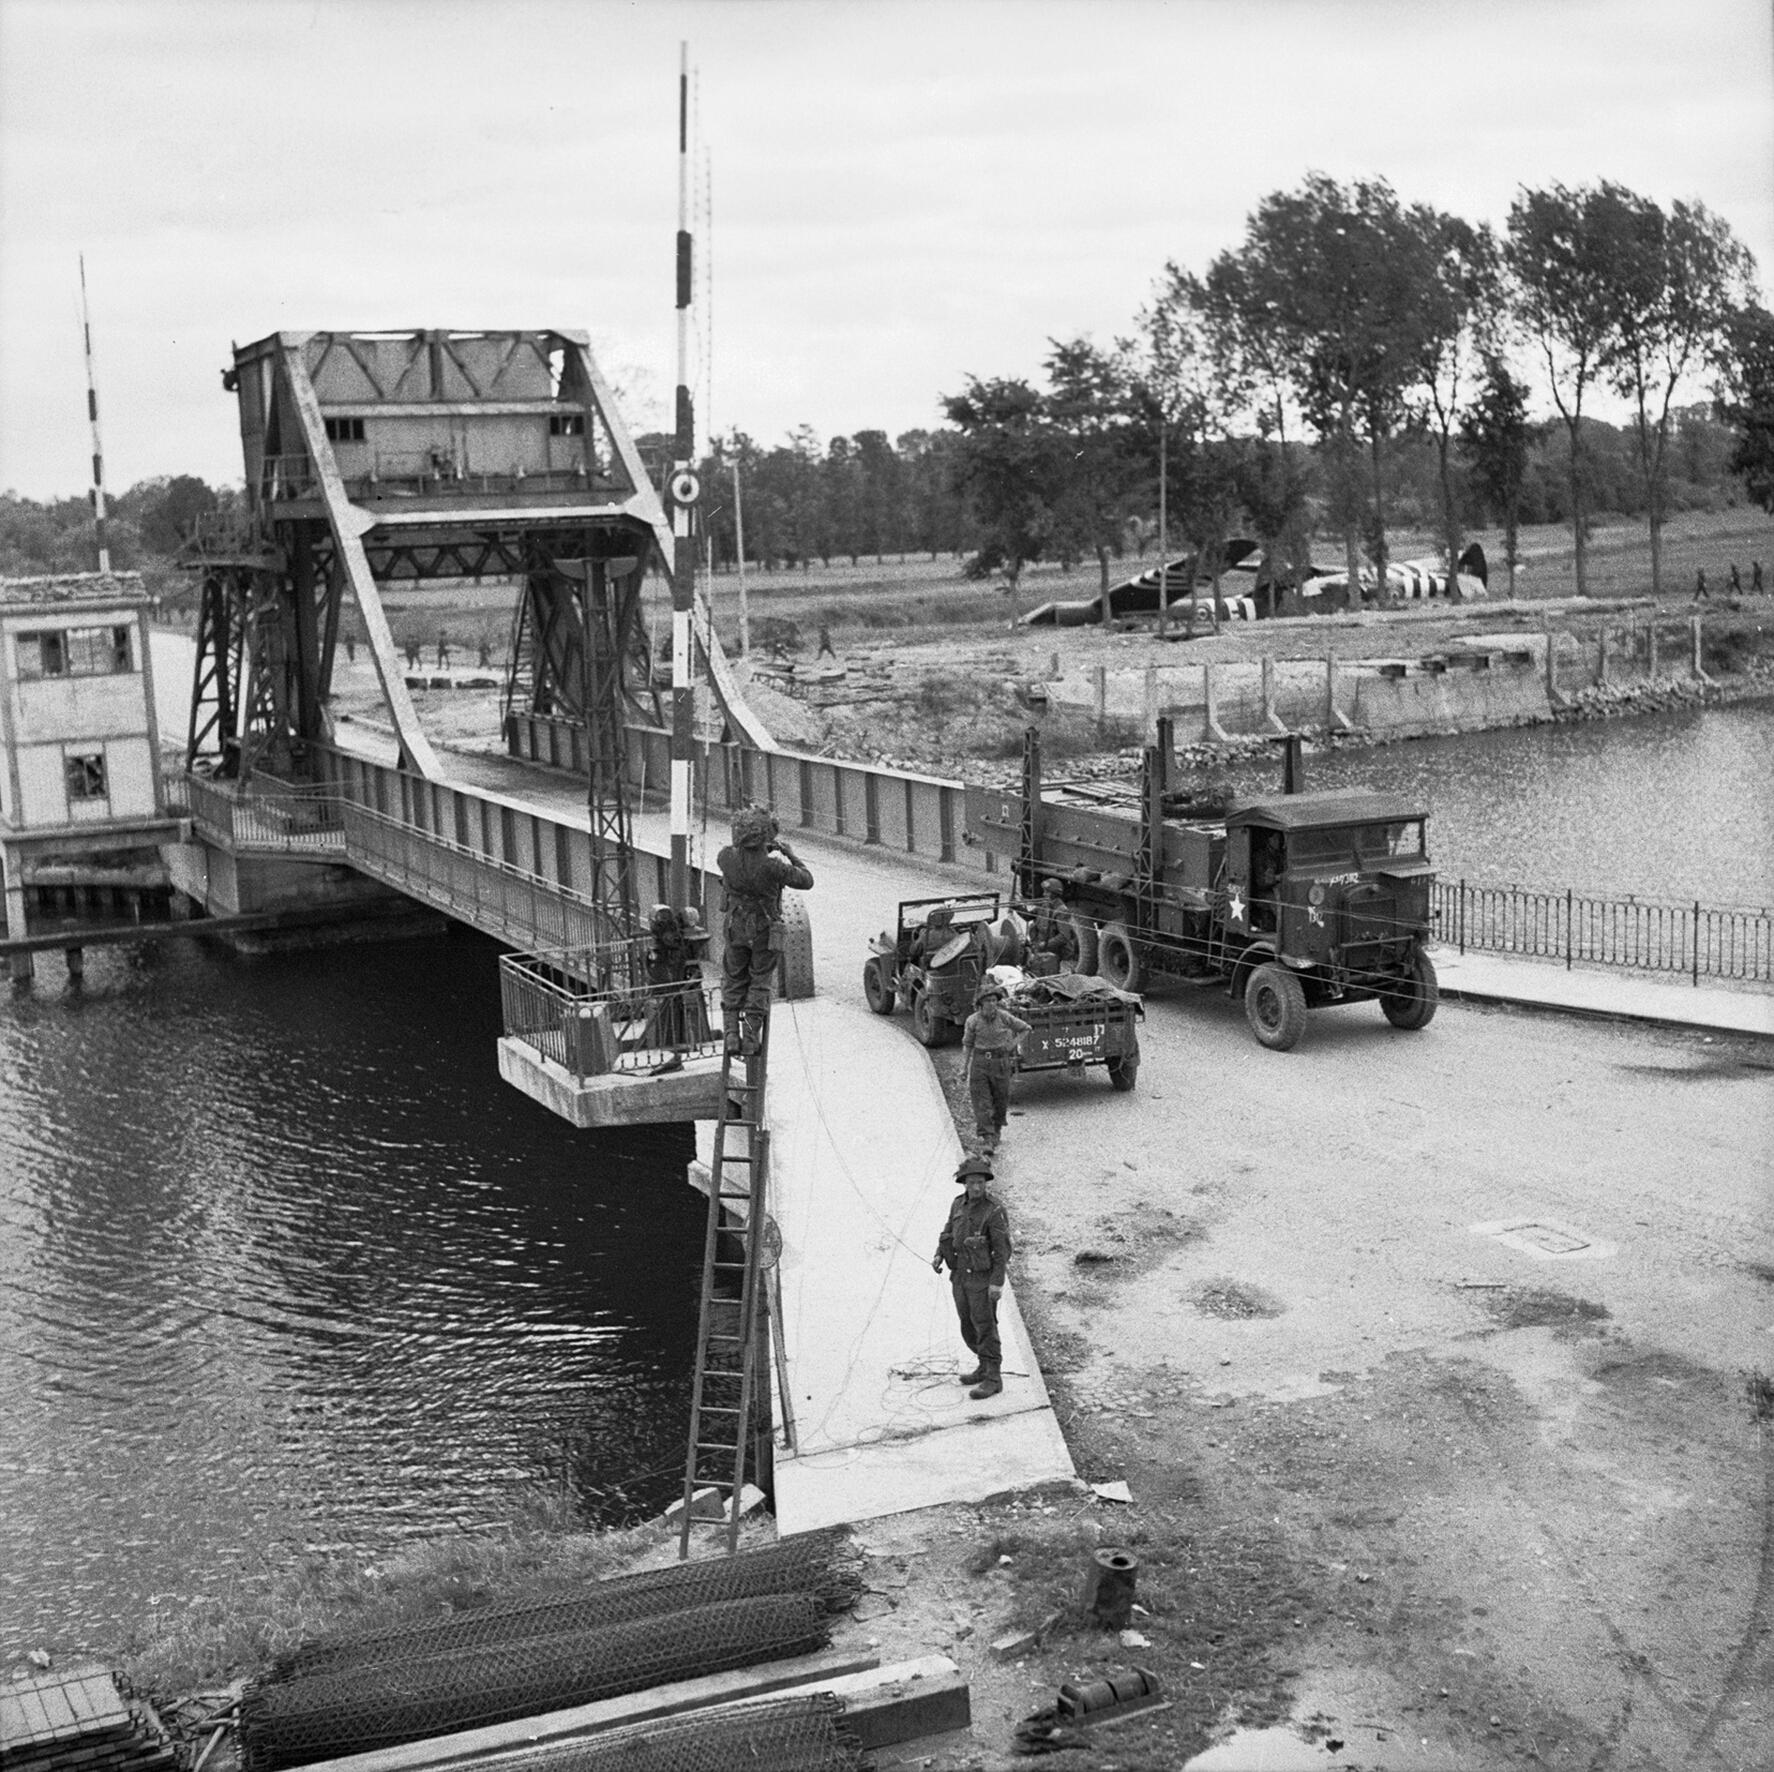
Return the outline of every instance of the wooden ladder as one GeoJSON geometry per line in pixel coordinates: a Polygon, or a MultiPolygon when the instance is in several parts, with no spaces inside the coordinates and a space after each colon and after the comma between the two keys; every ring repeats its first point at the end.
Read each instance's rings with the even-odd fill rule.
{"type": "Polygon", "coordinates": [[[737,1550],[754,1402],[759,1386],[758,1325],[763,1286],[763,1251],[768,1232],[767,1201],[769,1133],[763,1122],[770,1016],[764,1014],[758,1053],[740,1061],[731,1050],[724,1053],[721,1074],[722,1115],[716,1124],[710,1174],[699,1323],[680,1532],[680,1558],[688,1557],[695,1494],[712,1487],[721,1495],[729,1554],[737,1550]],[[726,1205],[746,1201],[744,1226],[734,1227],[723,1222],[726,1205]],[[741,1246],[737,1259],[730,1253],[734,1241],[741,1246]]]}

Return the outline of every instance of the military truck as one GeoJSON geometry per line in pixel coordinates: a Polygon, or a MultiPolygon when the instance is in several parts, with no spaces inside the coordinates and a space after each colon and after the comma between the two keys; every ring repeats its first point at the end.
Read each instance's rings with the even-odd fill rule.
{"type": "MultiPolygon", "coordinates": [[[[1219,810],[1170,786],[1170,723],[1160,721],[1159,743],[1146,749],[1138,788],[1098,783],[1042,784],[1038,736],[1025,736],[1022,789],[973,788],[966,794],[965,841],[1012,860],[1020,891],[1032,896],[1041,877],[1061,878],[1080,939],[1080,965],[1125,990],[1139,991],[1152,974],[1223,987],[1243,1004],[1250,1030],[1263,1046],[1283,1052],[1298,1044],[1310,1010],[1376,1000],[1392,1026],[1413,1031],[1429,1025],[1439,1000],[1435,969],[1423,947],[1431,932],[1430,894],[1435,872],[1425,851],[1426,806],[1416,798],[1367,791],[1295,792],[1253,798],[1219,810]]],[[[1298,741],[1290,753],[1289,785],[1298,781],[1298,741]]]]}

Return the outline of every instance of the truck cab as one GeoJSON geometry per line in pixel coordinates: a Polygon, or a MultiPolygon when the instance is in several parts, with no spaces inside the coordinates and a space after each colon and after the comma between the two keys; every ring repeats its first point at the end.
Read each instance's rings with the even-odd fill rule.
{"type": "Polygon", "coordinates": [[[1287,796],[1236,807],[1227,817],[1225,884],[1227,927],[1271,947],[1289,964],[1340,970],[1371,970],[1385,951],[1428,935],[1433,868],[1425,852],[1426,811],[1417,803],[1397,796],[1343,792],[1287,796]]]}

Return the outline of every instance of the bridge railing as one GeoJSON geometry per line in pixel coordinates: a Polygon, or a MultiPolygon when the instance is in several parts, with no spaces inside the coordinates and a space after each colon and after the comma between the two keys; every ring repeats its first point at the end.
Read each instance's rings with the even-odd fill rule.
{"type": "Polygon", "coordinates": [[[342,804],[334,791],[324,786],[297,786],[253,776],[244,783],[222,783],[193,775],[180,778],[183,803],[199,829],[235,852],[258,851],[315,858],[344,859],[345,835],[341,819],[342,804]]]}
{"type": "Polygon", "coordinates": [[[1563,962],[1568,969],[1580,963],[1686,977],[1697,987],[1703,978],[1758,984],[1774,984],[1774,912],[1764,909],[1655,901],[1635,897],[1611,898],[1515,886],[1490,886],[1461,880],[1436,882],[1434,897],[1440,939],[1461,951],[1489,952],[1563,962]]]}
{"type": "Polygon", "coordinates": [[[608,914],[593,898],[559,882],[473,850],[435,832],[419,829],[392,816],[355,802],[338,801],[346,855],[353,866],[427,904],[472,925],[502,932],[506,938],[587,949],[609,941],[615,932],[608,914]]]}
{"type": "MultiPolygon", "coordinates": [[[[713,813],[729,813],[751,802],[771,808],[786,831],[804,830],[880,846],[933,861],[952,863],[958,861],[966,790],[960,781],[912,774],[852,761],[785,750],[766,751],[736,744],[698,746],[697,790],[713,813]]],[[[670,734],[659,728],[629,727],[629,778],[639,787],[664,788],[670,781],[670,734]]]]}
{"type": "Polygon", "coordinates": [[[707,968],[684,980],[655,984],[647,979],[645,939],[500,956],[503,1031],[579,1078],[612,1074],[649,1074],[689,1059],[718,1055],[723,1039],[718,1022],[719,991],[707,968]]]}

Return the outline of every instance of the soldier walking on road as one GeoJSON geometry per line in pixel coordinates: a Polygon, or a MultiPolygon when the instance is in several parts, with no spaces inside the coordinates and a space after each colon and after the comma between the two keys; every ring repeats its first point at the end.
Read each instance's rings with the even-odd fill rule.
{"type": "Polygon", "coordinates": [[[1002,1391],[1002,1355],[996,1309],[1004,1288],[1012,1246],[1005,1209],[986,1188],[993,1175],[990,1163],[981,1156],[965,1157],[957,1172],[956,1181],[965,1191],[953,1202],[931,1266],[939,1274],[947,1265],[963,1342],[977,1359],[975,1368],[959,1377],[973,1399],[982,1401],[1002,1391]]]}
{"type": "Polygon", "coordinates": [[[1030,1025],[1007,1011],[1004,987],[988,979],[979,990],[976,1009],[965,1022],[962,1041],[964,1068],[981,1149],[988,1156],[994,1154],[1007,1122],[1010,1081],[1030,1025]]]}
{"type": "Polygon", "coordinates": [[[1761,560],[1752,561],[1751,594],[1761,594],[1764,589],[1763,567],[1761,560]]]}
{"type": "Polygon", "coordinates": [[[759,1051],[784,937],[781,896],[784,887],[802,891],[812,888],[813,875],[779,836],[775,818],[767,809],[751,806],[735,814],[732,825],[733,843],[720,851],[716,861],[725,887],[726,927],[722,987],[723,1016],[727,1052],[753,1056],[759,1051]]]}

